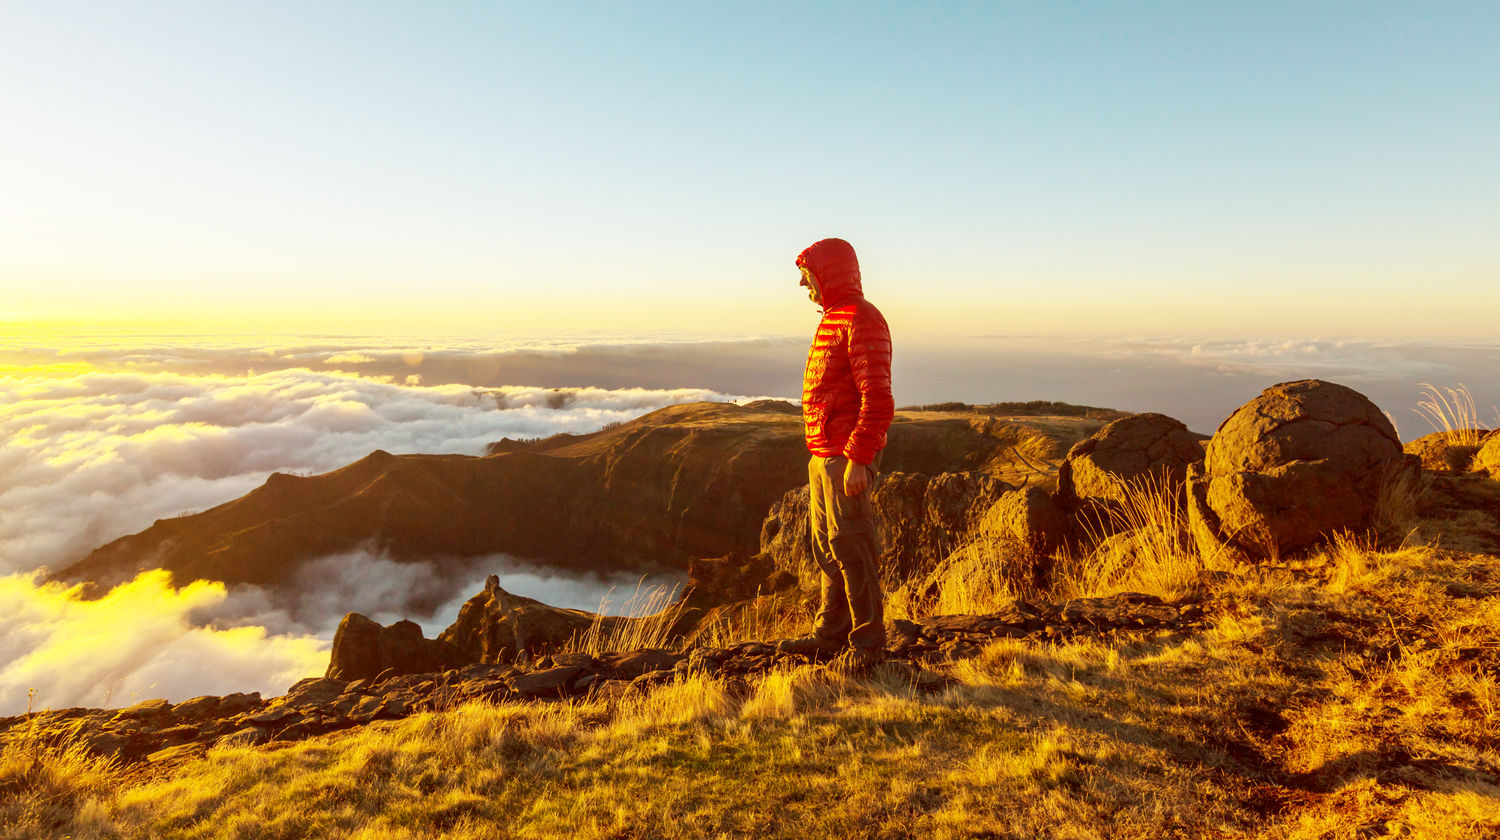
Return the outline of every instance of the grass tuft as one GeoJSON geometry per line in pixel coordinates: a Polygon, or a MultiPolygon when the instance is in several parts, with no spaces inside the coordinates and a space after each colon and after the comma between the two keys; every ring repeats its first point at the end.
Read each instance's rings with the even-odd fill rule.
{"type": "Polygon", "coordinates": [[[1417,403],[1416,413],[1431,425],[1435,431],[1444,432],[1452,446],[1478,448],[1489,428],[1481,423],[1472,394],[1462,383],[1455,388],[1440,388],[1423,382],[1422,387],[1425,397],[1417,403]]]}

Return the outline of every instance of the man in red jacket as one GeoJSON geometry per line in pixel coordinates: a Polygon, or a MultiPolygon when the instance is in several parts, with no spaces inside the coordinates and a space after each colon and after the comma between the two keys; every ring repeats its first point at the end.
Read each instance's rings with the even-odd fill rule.
{"type": "Polygon", "coordinates": [[[822,573],[821,605],[811,635],[781,642],[781,650],[800,653],[843,651],[844,662],[859,670],[883,659],[885,638],[874,515],[869,488],[877,470],[894,410],[890,376],[891,344],[889,329],[880,311],[863,297],[857,256],[848,241],[832,238],[818,241],[801,253],[796,261],[811,299],[823,307],[823,316],[813,340],[804,374],[803,410],[806,442],[812,456],[809,465],[811,551],[822,573]]]}

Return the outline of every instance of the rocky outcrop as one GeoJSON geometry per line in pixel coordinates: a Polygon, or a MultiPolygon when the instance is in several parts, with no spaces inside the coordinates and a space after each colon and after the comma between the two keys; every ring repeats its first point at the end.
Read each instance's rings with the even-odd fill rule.
{"type": "Polygon", "coordinates": [[[475,660],[444,641],[425,639],[419,625],[406,619],[385,627],[358,613],[349,613],[342,620],[335,634],[327,676],[347,680],[370,679],[382,674],[401,675],[440,671],[466,664],[475,660]]]}
{"type": "MultiPolygon", "coordinates": [[[[571,639],[581,638],[596,618],[595,614],[550,606],[530,598],[509,593],[499,586],[497,577],[492,576],[487,580],[485,589],[468,600],[461,607],[457,620],[440,634],[438,638],[461,652],[472,661],[490,664],[513,662],[519,658],[561,648],[571,639]]],[[[616,623],[604,616],[601,621],[609,625],[616,623]]]]}
{"type": "Polygon", "coordinates": [[[485,589],[462,604],[457,620],[439,635],[439,640],[459,651],[467,661],[489,664],[502,664],[544,656],[568,648],[609,646],[611,639],[640,637],[639,625],[663,626],[666,639],[679,640],[701,617],[701,610],[690,606],[691,601],[682,599],[662,604],[663,610],[647,617],[608,616],[580,610],[553,607],[530,598],[510,593],[500,587],[496,575],[487,579],[485,589]]]}
{"type": "Polygon", "coordinates": [[[1033,486],[1007,492],[986,512],[981,523],[980,531],[988,537],[1012,541],[1020,551],[1038,558],[1050,554],[1062,544],[1069,526],[1068,513],[1056,500],[1054,496],[1037,487],[1033,486]]]}
{"type": "Polygon", "coordinates": [[[1486,431],[1470,429],[1435,432],[1405,444],[1403,448],[1406,453],[1419,459],[1423,468],[1432,471],[1465,472],[1469,469],[1485,440],[1486,431]]]}
{"type": "Polygon", "coordinates": [[[1227,550],[1244,560],[1261,561],[1301,551],[1337,531],[1369,528],[1381,487],[1397,470],[1410,468],[1392,424],[1374,404],[1354,390],[1318,379],[1276,384],[1236,411],[1222,424],[1208,446],[1204,464],[1189,471],[1189,509],[1192,532],[1206,556],[1227,550]]]}
{"type": "MultiPolygon", "coordinates": [[[[464,558],[503,552],[565,568],[635,568],[665,565],[685,570],[691,558],[757,554],[765,512],[789,490],[806,484],[806,455],[800,413],[782,401],[762,401],[746,406],[712,403],[672,406],[597,433],[509,443],[485,457],[375,453],[338,471],[310,477],[277,474],[246,496],[198,514],[159,521],[145,531],[112,542],[54,577],[108,586],[151,568],[168,568],[179,585],[198,578],[275,587],[290,579],[300,563],[368,545],[394,559],[464,558]]],[[[900,412],[891,427],[883,470],[935,474],[1008,462],[1019,427],[938,413],[900,412]]],[[[1048,435],[1086,433],[1098,428],[1099,421],[1057,417],[1044,424],[1048,435]]]]}
{"type": "MultiPolygon", "coordinates": [[[[944,473],[936,475],[894,472],[879,475],[870,490],[882,552],[880,564],[903,578],[930,570],[969,535],[990,508],[1011,486],[978,472],[944,473]]],[[[811,556],[807,486],[788,491],[771,509],[761,529],[761,551],[777,570],[786,572],[805,582],[817,579],[817,567],[811,556]]]]}
{"type": "Polygon", "coordinates": [[[1126,483],[1151,478],[1164,487],[1179,487],[1185,479],[1188,466],[1203,461],[1205,437],[1191,432],[1179,421],[1162,414],[1146,413],[1116,420],[1071,448],[1058,471],[1058,498],[1065,505],[1075,508],[1088,503],[1119,503],[1125,501],[1126,483]]]}

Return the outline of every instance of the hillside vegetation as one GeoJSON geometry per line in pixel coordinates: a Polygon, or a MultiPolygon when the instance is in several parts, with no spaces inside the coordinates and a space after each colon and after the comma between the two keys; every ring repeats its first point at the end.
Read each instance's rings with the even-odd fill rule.
{"type": "MultiPolygon", "coordinates": [[[[813,665],[740,682],[692,677],[608,702],[471,704],[286,745],[218,748],[179,766],[119,768],[69,747],[64,733],[13,731],[0,766],[0,836],[101,838],[884,837],[1485,837],[1500,832],[1500,630],[1500,560],[1424,544],[1384,551],[1345,539],[1302,564],[1226,580],[1207,604],[1214,626],[1196,634],[1125,634],[1053,644],[998,640],[967,659],[921,667],[889,664],[858,680],[813,665]]],[[[1441,544],[1445,530],[1467,522],[1428,520],[1414,533],[1441,544]]]]}

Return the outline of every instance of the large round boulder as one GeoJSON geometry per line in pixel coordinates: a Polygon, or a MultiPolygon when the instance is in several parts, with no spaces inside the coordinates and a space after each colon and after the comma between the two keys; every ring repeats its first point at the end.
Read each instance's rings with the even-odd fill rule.
{"type": "Polygon", "coordinates": [[[1201,547],[1206,536],[1251,560],[1265,560],[1306,549],[1336,531],[1367,529],[1371,524],[1382,484],[1397,470],[1408,468],[1394,425],[1368,398],[1349,388],[1317,379],[1275,384],[1226,419],[1208,445],[1204,465],[1193,471],[1190,510],[1201,547]]]}
{"type": "Polygon", "coordinates": [[[1122,418],[1107,425],[1090,437],[1074,445],[1058,469],[1058,499],[1073,506],[1092,501],[1117,503],[1125,500],[1127,483],[1151,476],[1171,487],[1181,486],[1188,466],[1204,458],[1203,436],[1190,432],[1182,422],[1162,414],[1146,413],[1122,418]]]}

